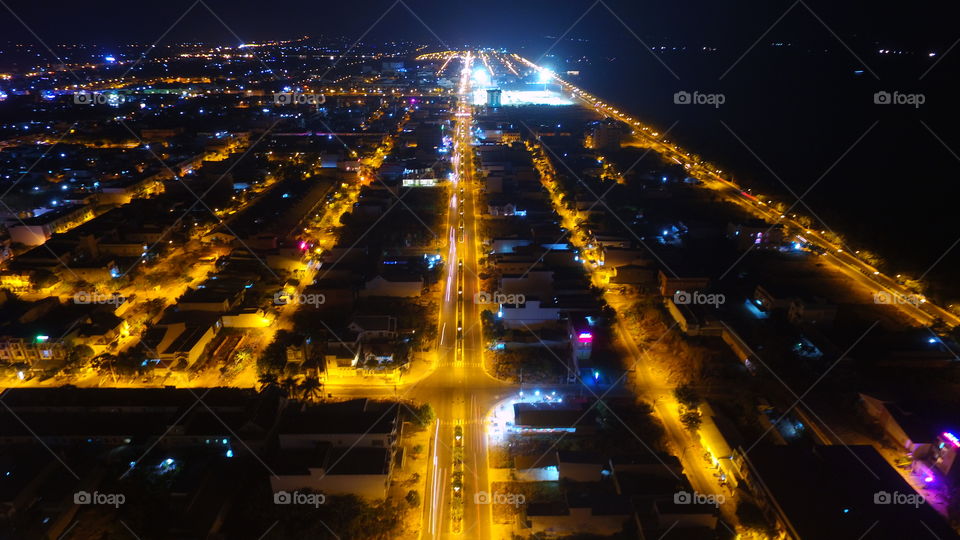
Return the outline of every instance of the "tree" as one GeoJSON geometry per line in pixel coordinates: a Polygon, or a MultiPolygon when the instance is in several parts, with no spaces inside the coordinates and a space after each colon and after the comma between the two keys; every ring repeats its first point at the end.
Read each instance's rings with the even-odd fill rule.
{"type": "Polygon", "coordinates": [[[682,384],[674,389],[674,397],[684,406],[689,409],[696,409],[702,401],[702,398],[696,390],[689,384],[682,384]]]}
{"type": "Polygon", "coordinates": [[[408,405],[407,409],[411,417],[410,421],[414,424],[422,428],[429,426],[433,422],[436,417],[435,413],[432,407],[429,403],[424,403],[411,409],[408,405]]]}
{"type": "Polygon", "coordinates": [[[322,395],[321,388],[322,390],[322,384],[316,376],[311,375],[304,378],[299,387],[300,395],[303,400],[310,401],[314,400],[322,395]]]}
{"type": "Polygon", "coordinates": [[[292,339],[292,335],[289,331],[283,330],[278,330],[275,335],[274,339],[263,351],[257,362],[257,366],[259,374],[270,373],[278,376],[282,371],[286,363],[287,347],[292,339]]]}
{"type": "Polygon", "coordinates": [[[419,492],[415,490],[409,490],[405,498],[410,507],[416,508],[420,505],[421,499],[419,492]]]}
{"type": "Polygon", "coordinates": [[[277,375],[273,373],[267,372],[268,373],[263,373],[259,376],[258,381],[262,386],[262,388],[272,387],[276,388],[278,385],[278,379],[277,375]]]}
{"type": "Polygon", "coordinates": [[[56,274],[48,270],[41,270],[36,271],[31,277],[31,280],[34,286],[38,289],[43,289],[51,286],[59,282],[59,280],[56,274]]]}
{"type": "Polygon", "coordinates": [[[296,377],[288,376],[279,381],[279,386],[284,392],[288,397],[292,397],[298,389],[299,386],[296,377]]]}
{"type": "Polygon", "coordinates": [[[774,532],[774,528],[772,527],[762,511],[757,505],[741,496],[738,504],[736,510],[737,519],[745,528],[770,533],[774,532]]]}
{"type": "Polygon", "coordinates": [[[65,363],[62,369],[65,374],[74,374],[88,362],[94,355],[94,351],[91,347],[81,344],[72,348],[69,352],[65,363]]]}
{"type": "Polygon", "coordinates": [[[147,353],[137,347],[124,352],[113,358],[111,367],[116,374],[122,377],[132,377],[144,374],[146,370],[144,364],[147,359],[147,353]]]}
{"type": "Polygon", "coordinates": [[[489,339],[500,337],[504,334],[505,330],[502,323],[496,319],[492,311],[484,309],[480,314],[484,338],[489,339]]]}
{"type": "Polygon", "coordinates": [[[680,419],[681,423],[683,423],[685,427],[691,431],[696,431],[700,427],[702,423],[702,419],[698,411],[689,411],[681,415],[680,419]]]}
{"type": "Polygon", "coordinates": [[[84,344],[80,344],[75,346],[71,352],[71,354],[75,356],[79,359],[83,361],[89,360],[94,354],[94,350],[90,347],[84,344]]]}

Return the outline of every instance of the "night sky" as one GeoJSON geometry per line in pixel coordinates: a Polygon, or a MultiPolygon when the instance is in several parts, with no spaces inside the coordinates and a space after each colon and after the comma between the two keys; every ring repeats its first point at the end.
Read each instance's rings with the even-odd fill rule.
{"type": "Polygon", "coordinates": [[[643,39],[675,39],[692,45],[707,44],[744,48],[752,43],[793,5],[791,12],[776,24],[769,37],[775,39],[830,40],[830,33],[805,9],[806,5],[837,34],[852,41],[887,40],[894,44],[945,49],[960,36],[954,24],[956,12],[945,12],[944,2],[842,2],[815,0],[802,4],[791,1],[761,2],[716,2],[694,1],[667,2],[503,0],[441,2],[437,0],[326,2],[292,1],[277,2],[216,0],[200,1],[133,2],[129,0],[101,0],[88,2],[1,0],[0,5],[0,27],[5,41],[36,41],[11,14],[11,10],[44,41],[51,43],[81,42],[98,43],[133,41],[152,43],[169,30],[162,42],[189,40],[229,44],[244,41],[336,34],[355,39],[369,30],[369,39],[409,39],[429,44],[517,47],[524,45],[545,49],[572,26],[567,38],[590,40],[594,47],[630,53],[638,44],[617,18],[643,39]]]}

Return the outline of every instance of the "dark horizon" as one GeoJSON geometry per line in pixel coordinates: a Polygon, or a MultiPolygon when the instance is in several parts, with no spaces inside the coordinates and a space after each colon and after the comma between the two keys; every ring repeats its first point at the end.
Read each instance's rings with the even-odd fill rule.
{"type": "Polygon", "coordinates": [[[285,40],[306,36],[343,36],[350,41],[365,36],[371,40],[409,40],[432,45],[517,48],[543,40],[551,42],[562,35],[571,40],[586,40],[594,46],[633,48],[633,34],[645,39],[681,41],[692,44],[744,49],[764,34],[767,41],[797,41],[822,44],[834,40],[833,34],[848,41],[895,47],[945,50],[957,39],[951,9],[930,1],[910,4],[908,8],[891,2],[871,3],[867,9],[828,1],[722,4],[701,1],[675,5],[646,6],[619,0],[559,3],[542,0],[511,2],[504,0],[451,4],[434,0],[386,0],[361,4],[301,6],[230,2],[224,0],[173,2],[145,5],[116,0],[80,5],[62,1],[36,3],[20,1],[7,2],[0,10],[0,24],[5,30],[4,41],[117,45],[132,42],[151,45],[163,36],[161,43],[198,42],[231,46],[246,41],[285,40]]]}

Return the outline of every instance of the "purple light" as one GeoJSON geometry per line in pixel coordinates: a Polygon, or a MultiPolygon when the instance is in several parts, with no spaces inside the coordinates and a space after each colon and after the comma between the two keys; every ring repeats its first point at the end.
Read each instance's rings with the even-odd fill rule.
{"type": "Polygon", "coordinates": [[[942,435],[956,448],[960,448],[960,439],[951,432],[944,432],[942,435]]]}
{"type": "Polygon", "coordinates": [[[933,482],[934,481],[934,477],[933,476],[928,474],[928,475],[924,477],[924,482],[929,483],[933,482]]]}
{"type": "Polygon", "coordinates": [[[587,332],[581,332],[578,336],[578,341],[581,343],[591,343],[593,339],[593,335],[591,333],[587,332]]]}

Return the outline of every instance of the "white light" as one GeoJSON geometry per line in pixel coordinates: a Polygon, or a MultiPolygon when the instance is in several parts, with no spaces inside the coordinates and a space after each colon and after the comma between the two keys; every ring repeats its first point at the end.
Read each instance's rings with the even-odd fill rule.
{"type": "Polygon", "coordinates": [[[477,68],[472,74],[472,78],[475,83],[480,86],[488,86],[492,84],[492,81],[489,72],[484,68],[477,68]]]}

